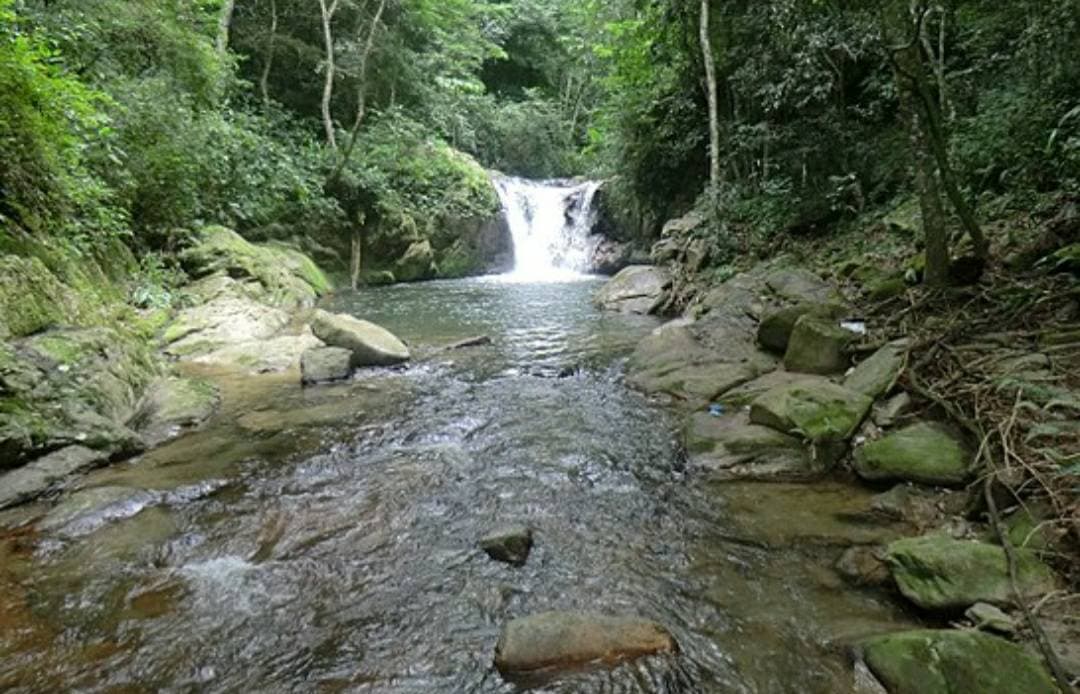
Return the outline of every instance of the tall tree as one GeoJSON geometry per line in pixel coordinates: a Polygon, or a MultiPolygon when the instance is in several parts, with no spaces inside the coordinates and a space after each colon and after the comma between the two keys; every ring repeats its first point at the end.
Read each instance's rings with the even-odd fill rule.
{"type": "Polygon", "coordinates": [[[699,38],[705,70],[709,117],[709,181],[712,211],[716,212],[719,198],[721,165],[720,158],[720,127],[719,102],[716,67],[711,37],[710,0],[701,0],[699,23],[699,38]]]}

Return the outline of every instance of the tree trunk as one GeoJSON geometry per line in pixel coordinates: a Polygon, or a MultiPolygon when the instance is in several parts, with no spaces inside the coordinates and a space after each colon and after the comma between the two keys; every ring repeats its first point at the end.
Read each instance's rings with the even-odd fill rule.
{"type": "Polygon", "coordinates": [[[373,51],[375,36],[387,4],[387,0],[380,0],[375,14],[368,29],[367,36],[360,57],[360,66],[358,78],[357,97],[357,108],[348,144],[331,176],[331,180],[336,179],[344,169],[351,157],[357,140],[360,128],[366,115],[367,105],[367,76],[369,60],[373,51]]]}
{"type": "Polygon", "coordinates": [[[224,55],[228,51],[229,37],[235,6],[235,0],[224,0],[219,18],[218,29],[216,41],[216,50],[220,55],[224,55]]]}
{"type": "Polygon", "coordinates": [[[709,0],[701,0],[700,19],[700,41],[706,76],[709,116],[710,149],[709,153],[710,171],[710,196],[714,212],[717,208],[720,185],[720,145],[718,92],[716,70],[710,35],[710,15],[709,0]]]}
{"type": "Polygon", "coordinates": [[[264,107],[268,110],[270,105],[269,88],[268,84],[275,56],[276,42],[276,36],[278,24],[277,5],[276,0],[270,0],[271,18],[271,22],[264,61],[263,68],[260,75],[259,85],[264,107]]]}
{"type": "Polygon", "coordinates": [[[351,246],[351,261],[350,265],[351,273],[351,285],[354,292],[358,289],[362,263],[362,243],[363,239],[361,230],[358,228],[353,231],[351,246]]]}
{"type": "Polygon", "coordinates": [[[325,74],[323,92],[321,102],[321,113],[327,142],[331,149],[337,149],[337,144],[331,110],[335,72],[334,47],[332,29],[332,20],[338,5],[338,0],[332,0],[328,6],[327,0],[319,0],[321,14],[325,55],[325,74]]]}

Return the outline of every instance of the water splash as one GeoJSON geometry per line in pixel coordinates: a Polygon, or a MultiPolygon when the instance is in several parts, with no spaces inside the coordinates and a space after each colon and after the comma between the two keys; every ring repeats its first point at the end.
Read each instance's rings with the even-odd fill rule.
{"type": "Polygon", "coordinates": [[[506,278],[511,281],[533,282],[540,281],[567,281],[587,277],[600,237],[591,234],[597,218],[593,202],[600,183],[592,181],[581,183],[562,181],[537,181],[513,177],[495,176],[494,181],[506,214],[514,244],[515,268],[506,278]]]}

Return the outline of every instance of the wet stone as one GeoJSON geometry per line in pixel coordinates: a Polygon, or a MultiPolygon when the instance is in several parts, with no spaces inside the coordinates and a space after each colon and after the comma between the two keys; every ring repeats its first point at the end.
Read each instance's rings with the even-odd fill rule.
{"type": "Polygon", "coordinates": [[[577,612],[547,612],[513,620],[504,626],[496,648],[495,664],[500,673],[509,676],[541,673],[554,674],[592,664],[602,664],[608,666],[650,655],[677,652],[676,640],[664,627],[650,621],[577,612]]]}
{"type": "Polygon", "coordinates": [[[533,543],[533,534],[530,528],[523,526],[505,526],[490,533],[480,540],[480,546],[491,559],[521,567],[527,562],[533,543]]]}
{"type": "Polygon", "coordinates": [[[304,352],[301,359],[302,384],[310,385],[347,379],[351,372],[352,351],[337,347],[322,347],[310,349],[304,352]]]}

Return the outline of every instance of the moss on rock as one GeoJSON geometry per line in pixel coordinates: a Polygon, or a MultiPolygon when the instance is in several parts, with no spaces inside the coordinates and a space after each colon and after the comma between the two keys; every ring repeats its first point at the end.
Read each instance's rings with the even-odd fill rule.
{"type": "Polygon", "coordinates": [[[1049,694],[1057,690],[1045,669],[1037,659],[1020,647],[1001,638],[970,630],[919,630],[875,637],[860,644],[865,662],[890,694],[951,694],[963,692],[1009,692],[1013,694],[1049,694]]]}

